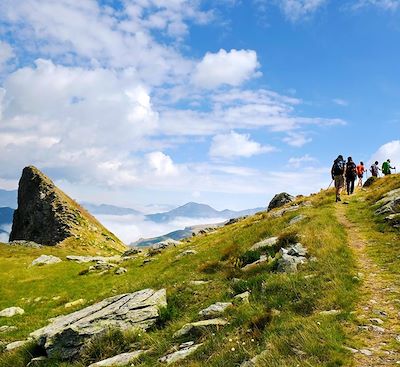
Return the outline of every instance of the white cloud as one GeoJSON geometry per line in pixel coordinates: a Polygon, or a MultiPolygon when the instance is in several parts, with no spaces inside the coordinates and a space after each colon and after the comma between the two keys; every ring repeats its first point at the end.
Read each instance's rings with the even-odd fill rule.
{"type": "Polygon", "coordinates": [[[316,163],[317,161],[317,159],[313,157],[308,154],[306,154],[300,157],[293,157],[289,159],[288,163],[289,167],[298,168],[304,164],[305,163],[316,163]]]}
{"type": "Polygon", "coordinates": [[[170,156],[167,155],[162,152],[153,152],[146,155],[147,160],[150,167],[150,169],[154,171],[156,176],[166,177],[171,176],[176,176],[179,172],[178,167],[174,163],[170,156]]]}
{"type": "Polygon", "coordinates": [[[297,132],[289,132],[285,138],[284,137],[283,141],[292,146],[297,147],[301,147],[308,143],[312,142],[312,138],[308,137],[305,133],[297,132]]]}
{"type": "Polygon", "coordinates": [[[400,170],[400,140],[394,140],[392,141],[387,143],[381,146],[371,157],[369,162],[371,163],[377,161],[381,164],[388,159],[392,160],[391,161],[391,165],[394,166],[400,170]]]}
{"type": "Polygon", "coordinates": [[[233,49],[228,52],[222,49],[215,53],[207,53],[201,61],[196,66],[193,77],[193,82],[198,86],[212,89],[224,84],[226,85],[237,86],[249,79],[258,75],[257,70],[260,66],[257,60],[257,55],[255,51],[251,50],[237,50],[233,49]]]}
{"type": "Polygon", "coordinates": [[[251,140],[249,134],[240,134],[232,131],[228,134],[223,134],[217,135],[213,137],[212,142],[209,153],[211,157],[216,158],[224,158],[249,157],[259,154],[271,152],[275,150],[275,148],[271,146],[263,146],[259,143],[251,140]]]}
{"type": "Polygon", "coordinates": [[[314,13],[328,1],[326,0],[278,0],[278,3],[285,15],[289,20],[294,22],[303,20],[305,19],[314,13]]]}
{"type": "Polygon", "coordinates": [[[391,11],[395,11],[400,8],[400,0],[358,0],[352,5],[352,9],[355,10],[363,8],[370,6],[374,6],[379,8],[383,10],[391,11]]]}
{"type": "Polygon", "coordinates": [[[332,100],[334,103],[340,106],[348,106],[349,104],[350,103],[346,100],[340,98],[336,98],[332,100]]]}
{"type": "Polygon", "coordinates": [[[3,41],[0,40],[0,72],[1,72],[6,68],[6,64],[10,61],[9,60],[13,59],[15,55],[13,50],[11,46],[7,43],[3,41]]]}

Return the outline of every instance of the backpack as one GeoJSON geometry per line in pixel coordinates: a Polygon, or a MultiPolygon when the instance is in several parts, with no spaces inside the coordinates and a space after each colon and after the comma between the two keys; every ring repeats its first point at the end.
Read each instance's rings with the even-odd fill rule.
{"type": "Polygon", "coordinates": [[[351,163],[347,163],[346,168],[346,176],[351,178],[356,177],[356,166],[354,162],[349,162],[351,163]]]}
{"type": "Polygon", "coordinates": [[[345,166],[345,162],[341,160],[335,160],[333,166],[332,171],[335,176],[339,175],[343,175],[345,166]]]}
{"type": "Polygon", "coordinates": [[[374,164],[373,164],[370,169],[370,171],[373,176],[377,176],[378,174],[378,167],[374,164]]]}
{"type": "Polygon", "coordinates": [[[386,174],[390,173],[390,169],[389,164],[388,162],[384,162],[382,166],[382,171],[385,175],[386,174]]]}

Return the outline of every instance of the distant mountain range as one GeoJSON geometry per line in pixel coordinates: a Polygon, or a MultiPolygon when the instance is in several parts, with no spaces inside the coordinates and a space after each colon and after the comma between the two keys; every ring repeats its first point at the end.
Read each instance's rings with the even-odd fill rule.
{"type": "Polygon", "coordinates": [[[116,206],[113,205],[103,204],[98,205],[86,202],[82,202],[81,205],[92,214],[94,215],[98,214],[99,215],[114,215],[118,216],[125,215],[138,215],[142,214],[141,212],[134,209],[116,206]]]}
{"type": "Polygon", "coordinates": [[[221,218],[226,219],[235,218],[248,215],[254,214],[257,212],[264,210],[264,208],[258,208],[250,209],[239,211],[234,211],[226,209],[221,211],[219,211],[206,204],[201,204],[193,202],[189,202],[189,203],[172,210],[165,212],[146,215],[146,218],[154,222],[159,223],[170,222],[177,218],[181,217],[197,219],[195,218],[221,218]]]}
{"type": "Polygon", "coordinates": [[[4,234],[8,236],[9,235],[8,228],[6,231],[5,227],[6,228],[12,224],[13,218],[14,209],[7,207],[0,207],[0,234],[4,234]]]}

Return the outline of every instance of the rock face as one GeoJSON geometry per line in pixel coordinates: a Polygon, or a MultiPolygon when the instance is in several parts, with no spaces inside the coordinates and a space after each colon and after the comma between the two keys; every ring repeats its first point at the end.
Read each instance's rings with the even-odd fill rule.
{"type": "Polygon", "coordinates": [[[159,308],[167,305],[165,289],[155,291],[151,289],[146,289],[134,293],[118,295],[113,297],[108,298],[98,303],[67,315],[55,318],[49,325],[30,334],[37,344],[45,349],[49,357],[56,356],[63,360],[68,360],[76,358],[79,354],[84,342],[92,337],[101,333],[111,327],[115,327],[124,330],[131,328],[140,328],[145,330],[154,325],[159,317],[159,308]]]}
{"type": "Polygon", "coordinates": [[[295,198],[291,195],[287,193],[283,192],[283,193],[276,194],[270,202],[267,210],[269,211],[273,209],[281,207],[293,201],[294,201],[295,198]]]}
{"type": "Polygon", "coordinates": [[[55,245],[70,237],[78,238],[90,233],[92,242],[96,242],[95,238],[99,240],[99,244],[106,242],[114,243],[109,246],[115,249],[123,250],[125,247],[118,239],[105,229],[98,221],[82,208],[78,204],[59,189],[54,184],[50,179],[34,166],[24,167],[19,183],[18,194],[18,207],[14,213],[12,229],[10,236],[10,241],[20,240],[31,241],[44,245],[55,245]]]}

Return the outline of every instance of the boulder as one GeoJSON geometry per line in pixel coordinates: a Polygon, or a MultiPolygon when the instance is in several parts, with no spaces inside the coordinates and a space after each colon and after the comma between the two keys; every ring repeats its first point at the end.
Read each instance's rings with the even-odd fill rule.
{"type": "Polygon", "coordinates": [[[162,357],[158,360],[162,363],[171,364],[177,362],[186,358],[193,353],[200,347],[203,345],[202,343],[198,344],[194,344],[194,342],[188,342],[182,344],[177,348],[178,350],[174,352],[170,353],[165,356],[162,357]]]}
{"type": "Polygon", "coordinates": [[[203,330],[211,328],[216,329],[217,329],[224,326],[228,324],[228,323],[225,319],[215,318],[217,319],[212,319],[199,321],[191,323],[186,324],[172,336],[175,338],[184,337],[184,336],[198,334],[202,332],[203,330]]]}
{"type": "Polygon", "coordinates": [[[177,259],[178,258],[184,257],[189,255],[193,255],[197,254],[197,251],[196,250],[188,249],[190,250],[186,250],[177,255],[177,259]]]}
{"type": "Polygon", "coordinates": [[[39,266],[53,264],[58,263],[62,261],[61,259],[55,256],[51,255],[41,255],[41,256],[32,261],[31,266],[39,266]]]}
{"type": "Polygon", "coordinates": [[[213,317],[218,316],[224,313],[224,312],[227,308],[232,306],[232,302],[218,302],[216,303],[211,305],[205,309],[201,310],[199,313],[200,316],[207,317],[213,317]]]}
{"type": "Polygon", "coordinates": [[[268,206],[267,212],[273,209],[281,207],[289,203],[293,202],[295,198],[291,195],[287,193],[283,192],[282,193],[276,194],[270,202],[268,206]]]}
{"type": "Polygon", "coordinates": [[[251,247],[250,250],[254,251],[255,250],[266,247],[272,247],[276,245],[278,241],[278,237],[271,237],[258,242],[251,247]]]}
{"type": "Polygon", "coordinates": [[[117,265],[111,263],[100,261],[94,265],[90,266],[88,270],[89,272],[100,271],[107,271],[109,270],[117,267],[117,265]]]}
{"type": "Polygon", "coordinates": [[[124,257],[131,257],[138,254],[142,252],[142,250],[136,247],[133,247],[123,253],[121,256],[124,257]]]}
{"type": "Polygon", "coordinates": [[[375,213],[378,215],[385,214],[393,214],[400,213],[400,188],[396,189],[389,192],[380,200],[377,203],[379,206],[375,213]]]}
{"type": "Polygon", "coordinates": [[[138,350],[136,351],[127,353],[123,353],[104,360],[91,364],[87,367],[109,367],[124,366],[129,365],[135,360],[142,355],[148,351],[142,350],[138,350]]]}
{"type": "Polygon", "coordinates": [[[169,240],[165,240],[152,245],[150,248],[154,250],[160,250],[165,249],[169,247],[175,247],[180,244],[180,242],[172,239],[167,239],[169,240]]]}
{"type": "Polygon", "coordinates": [[[372,176],[368,178],[365,182],[363,186],[364,187],[369,187],[379,178],[372,176]]]}
{"type": "Polygon", "coordinates": [[[167,305],[165,289],[155,291],[151,289],[145,289],[134,293],[124,294],[111,297],[93,305],[67,315],[54,318],[49,325],[31,333],[31,337],[36,340],[37,345],[45,349],[47,354],[50,358],[56,356],[63,360],[73,359],[79,356],[80,351],[84,343],[89,339],[96,335],[100,334],[113,327],[123,330],[134,328],[139,328],[145,330],[154,325],[157,321],[159,317],[159,308],[167,305]]]}
{"type": "Polygon", "coordinates": [[[122,267],[120,267],[116,269],[114,273],[114,274],[119,275],[125,274],[127,271],[127,269],[122,267]]]}
{"type": "Polygon", "coordinates": [[[390,214],[389,216],[385,217],[385,220],[392,226],[397,228],[400,227],[400,213],[395,213],[397,214],[390,214]]]}
{"type": "Polygon", "coordinates": [[[18,307],[11,307],[4,309],[1,311],[0,312],[0,317],[12,317],[16,315],[21,315],[25,313],[25,312],[22,308],[18,307]]]}
{"type": "Polygon", "coordinates": [[[247,218],[249,216],[241,216],[243,217],[232,218],[228,220],[228,221],[224,223],[224,226],[226,226],[234,224],[247,218]]]}

